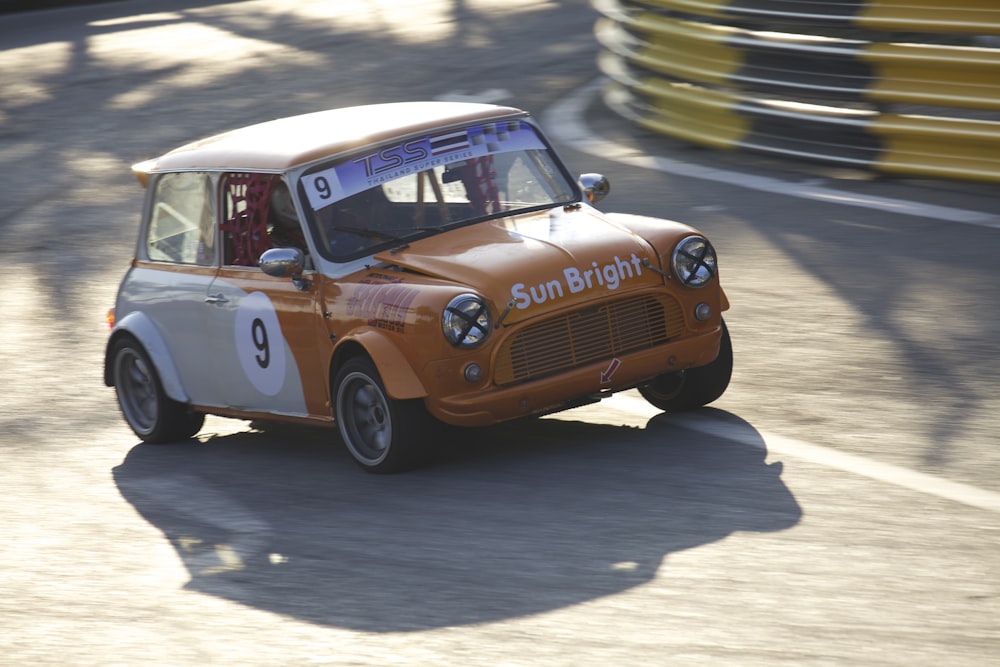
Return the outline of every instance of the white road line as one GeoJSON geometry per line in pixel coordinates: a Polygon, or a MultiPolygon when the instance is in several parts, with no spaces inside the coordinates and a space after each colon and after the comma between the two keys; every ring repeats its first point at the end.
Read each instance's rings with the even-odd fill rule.
{"type": "MultiPolygon", "coordinates": [[[[599,78],[549,108],[543,115],[543,124],[552,137],[583,152],[629,165],[762,191],[837,204],[875,209],[901,215],[935,219],[1000,229],[1000,216],[976,211],[939,206],[897,199],[870,196],[808,183],[791,183],[772,178],[712,168],[662,157],[650,156],[636,150],[606,141],[594,135],[584,121],[584,112],[605,81],[599,78]]],[[[1000,513],[1000,494],[969,485],[795,439],[761,432],[695,415],[673,415],[669,420],[681,427],[808,461],[980,509],[1000,513]]],[[[608,401],[618,409],[648,419],[660,412],[642,400],[625,395],[617,395],[608,401]]]]}
{"type": "MultiPolygon", "coordinates": [[[[901,467],[800,440],[767,433],[693,413],[669,416],[670,422],[681,427],[742,444],[764,449],[768,452],[790,456],[823,466],[840,470],[903,488],[1000,514],[1000,494],[973,486],[901,467]]],[[[607,400],[608,405],[642,418],[649,418],[662,413],[640,398],[619,394],[607,400]]]]}
{"type": "Polygon", "coordinates": [[[549,108],[543,115],[543,125],[549,135],[579,151],[628,165],[760,191],[835,204],[873,209],[900,215],[933,219],[1000,229],[1000,216],[985,212],[941,206],[905,200],[867,195],[809,183],[796,183],[768,177],[714,168],[664,157],[651,156],[639,151],[604,140],[594,134],[584,121],[584,112],[605,82],[604,78],[593,81],[549,108]]]}

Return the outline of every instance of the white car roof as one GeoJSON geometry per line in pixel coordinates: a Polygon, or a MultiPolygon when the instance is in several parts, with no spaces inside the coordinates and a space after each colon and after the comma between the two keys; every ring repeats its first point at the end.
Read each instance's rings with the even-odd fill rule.
{"type": "Polygon", "coordinates": [[[524,111],[510,107],[474,103],[426,101],[368,105],[329,110],[268,121],[208,137],[177,148],[159,157],[134,165],[132,169],[145,185],[147,174],[171,171],[281,171],[355,148],[429,130],[478,121],[487,121],[527,115],[524,111]]]}

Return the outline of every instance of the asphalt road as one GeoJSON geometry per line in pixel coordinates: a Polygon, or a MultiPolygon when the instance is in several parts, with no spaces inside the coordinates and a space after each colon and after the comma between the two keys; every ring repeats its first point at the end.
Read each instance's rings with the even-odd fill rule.
{"type": "Polygon", "coordinates": [[[585,1],[469,0],[212,3],[137,1],[0,16],[0,348],[0,665],[986,665],[1000,662],[1000,268],[1000,219],[994,187],[956,182],[876,179],[867,174],[698,149],[636,130],[608,111],[595,93],[595,13],[585,1]],[[370,476],[356,469],[332,432],[295,428],[255,431],[242,422],[212,418],[197,442],[157,447],[140,445],[119,417],[113,395],[100,381],[106,313],[131,254],[142,192],[127,167],[199,136],[274,117],[351,104],[429,98],[470,98],[522,106],[540,117],[574,172],[604,172],[613,182],[606,209],[678,218],[706,231],[720,252],[736,358],[733,386],[713,407],[682,416],[658,415],[633,394],[545,419],[461,432],[431,467],[401,476],[370,476]]]}

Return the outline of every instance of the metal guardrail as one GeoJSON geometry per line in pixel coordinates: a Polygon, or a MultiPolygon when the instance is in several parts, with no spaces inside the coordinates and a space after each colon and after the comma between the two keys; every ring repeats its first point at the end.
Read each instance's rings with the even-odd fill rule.
{"type": "Polygon", "coordinates": [[[639,0],[634,4],[700,16],[725,19],[760,21],[772,25],[776,22],[792,22],[803,21],[815,24],[848,25],[871,30],[986,35],[1000,33],[1000,7],[995,0],[896,0],[639,0]]]}
{"type": "Polygon", "coordinates": [[[739,0],[731,6],[724,0],[593,0],[603,16],[594,29],[604,49],[598,59],[600,69],[614,81],[605,96],[612,107],[648,129],[716,148],[734,148],[822,161],[898,174],[934,176],[1000,182],[1000,48],[856,39],[859,28],[851,28],[852,38],[822,34],[819,26],[871,23],[875,15],[881,27],[914,28],[1000,34],[1000,4],[994,0],[957,0],[945,10],[928,0],[877,0],[846,2],[783,0],[739,0]],[[719,25],[718,20],[745,18],[780,19],[781,25],[810,29],[810,33],[763,31],[746,21],[739,25],[719,25]],[[950,14],[949,22],[931,24],[943,11],[950,14]],[[677,14],[678,9],[701,14],[677,14]]]}

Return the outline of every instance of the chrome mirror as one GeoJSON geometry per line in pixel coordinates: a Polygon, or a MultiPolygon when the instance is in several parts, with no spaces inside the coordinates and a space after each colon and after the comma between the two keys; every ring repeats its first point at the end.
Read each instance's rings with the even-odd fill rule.
{"type": "Polygon", "coordinates": [[[259,267],[268,275],[275,277],[290,277],[295,284],[300,290],[308,289],[308,282],[302,279],[301,275],[305,265],[305,255],[301,249],[293,247],[281,247],[271,249],[264,252],[259,259],[259,267]]]}
{"type": "Polygon", "coordinates": [[[579,175],[578,181],[589,203],[596,204],[605,198],[610,190],[610,184],[607,178],[601,174],[593,173],[579,175]]]}

